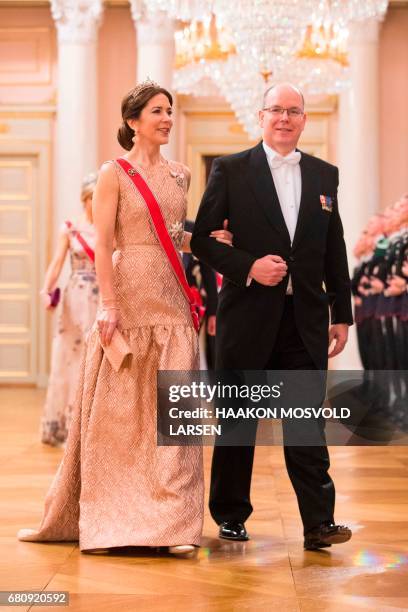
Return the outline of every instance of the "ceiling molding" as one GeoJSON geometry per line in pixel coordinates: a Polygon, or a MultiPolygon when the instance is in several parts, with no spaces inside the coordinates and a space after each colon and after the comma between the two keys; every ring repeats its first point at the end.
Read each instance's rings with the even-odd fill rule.
{"type": "Polygon", "coordinates": [[[390,8],[404,8],[404,9],[408,8],[408,0],[391,0],[390,4],[390,8]]]}

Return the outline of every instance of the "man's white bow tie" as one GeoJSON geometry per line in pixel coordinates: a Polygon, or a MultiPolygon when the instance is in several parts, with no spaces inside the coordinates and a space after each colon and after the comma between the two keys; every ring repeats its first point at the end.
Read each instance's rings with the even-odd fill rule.
{"type": "Polygon", "coordinates": [[[300,162],[301,156],[301,152],[295,151],[284,157],[278,154],[272,158],[271,163],[271,167],[274,169],[280,168],[282,165],[287,164],[292,165],[296,165],[300,162]]]}

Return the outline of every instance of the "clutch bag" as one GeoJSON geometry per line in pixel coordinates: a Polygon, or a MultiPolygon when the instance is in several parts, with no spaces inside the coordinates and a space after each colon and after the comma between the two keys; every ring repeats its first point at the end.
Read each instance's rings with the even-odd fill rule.
{"type": "Polygon", "coordinates": [[[53,308],[55,308],[58,304],[60,300],[60,294],[61,296],[60,288],[58,287],[48,294],[50,299],[50,306],[53,308]]]}
{"type": "Polygon", "coordinates": [[[117,372],[119,371],[121,367],[126,356],[133,354],[129,346],[117,328],[115,328],[111,341],[109,345],[105,345],[101,344],[105,354],[113,369],[117,372]]]}

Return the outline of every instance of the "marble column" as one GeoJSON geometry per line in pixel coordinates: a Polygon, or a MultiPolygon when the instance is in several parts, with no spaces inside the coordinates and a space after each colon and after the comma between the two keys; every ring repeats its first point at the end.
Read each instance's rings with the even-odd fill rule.
{"type": "Polygon", "coordinates": [[[97,170],[97,31],[103,9],[102,0],[81,0],[81,4],[75,0],[51,0],[51,11],[56,24],[58,35],[58,87],[54,185],[54,236],[60,225],[67,218],[76,217],[81,212],[80,193],[82,180],[85,174],[97,170]]]}
{"type": "MultiPolygon", "coordinates": [[[[351,75],[351,88],[340,95],[339,104],[338,143],[338,162],[340,174],[339,202],[343,221],[351,272],[355,264],[355,260],[352,251],[358,237],[371,215],[378,211],[380,206],[379,161],[379,70],[378,47],[380,22],[373,20],[352,24],[350,35],[349,52],[351,75]]],[[[356,369],[361,367],[356,344],[355,329],[351,329],[350,338],[347,348],[335,361],[335,368],[340,369],[356,369]]]]}
{"type": "Polygon", "coordinates": [[[149,77],[171,92],[173,96],[174,125],[169,144],[162,147],[163,155],[170,159],[178,159],[177,134],[177,119],[176,96],[172,89],[172,85],[174,62],[174,22],[163,12],[152,14],[141,11],[139,1],[130,0],[131,10],[137,37],[137,65],[136,82],[140,82],[149,77]]]}

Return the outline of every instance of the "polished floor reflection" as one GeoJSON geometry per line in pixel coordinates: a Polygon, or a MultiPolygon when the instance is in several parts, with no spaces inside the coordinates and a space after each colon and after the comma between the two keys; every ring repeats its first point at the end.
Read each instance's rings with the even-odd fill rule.
{"type": "MultiPolygon", "coordinates": [[[[70,592],[70,610],[88,612],[92,610],[111,611],[158,610],[191,611],[268,610],[295,611],[408,610],[408,447],[364,447],[331,448],[332,473],[337,489],[336,520],[352,526],[355,535],[349,543],[318,552],[303,552],[302,531],[295,498],[286,473],[281,448],[258,448],[256,453],[252,500],[255,510],[247,525],[252,540],[247,543],[231,543],[217,539],[216,527],[207,512],[202,547],[194,559],[174,559],[166,554],[143,549],[118,549],[105,554],[81,554],[75,544],[30,544],[17,541],[15,535],[19,527],[36,527],[41,516],[44,495],[61,456],[61,450],[44,447],[38,442],[38,424],[44,393],[36,389],[0,389],[0,435],[0,589],[66,590],[70,592]]],[[[206,449],[206,477],[209,472],[210,451],[206,449]]]]}

